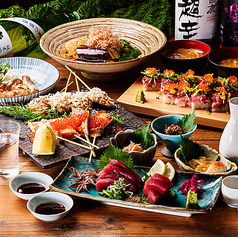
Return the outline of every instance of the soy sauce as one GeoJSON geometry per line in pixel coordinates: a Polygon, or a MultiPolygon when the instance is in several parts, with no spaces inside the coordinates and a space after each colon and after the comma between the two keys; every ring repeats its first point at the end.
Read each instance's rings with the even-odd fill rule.
{"type": "Polygon", "coordinates": [[[22,184],[22,185],[18,187],[17,192],[24,194],[29,194],[38,193],[46,190],[46,188],[43,184],[39,183],[31,182],[33,183],[28,183],[22,184]]]}
{"type": "Polygon", "coordinates": [[[35,212],[39,214],[48,214],[46,215],[55,214],[61,213],[65,211],[66,211],[66,207],[62,204],[57,202],[45,202],[47,203],[43,203],[39,205],[35,208],[35,212]]]}

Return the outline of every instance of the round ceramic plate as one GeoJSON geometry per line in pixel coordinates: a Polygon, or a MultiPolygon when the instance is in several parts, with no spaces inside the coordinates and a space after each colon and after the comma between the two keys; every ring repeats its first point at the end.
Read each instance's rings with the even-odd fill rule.
{"type": "Polygon", "coordinates": [[[42,60],[33,58],[23,57],[11,57],[7,58],[0,58],[0,62],[5,65],[6,63],[10,63],[11,68],[18,70],[21,74],[23,76],[25,75],[30,77],[39,90],[38,92],[27,95],[22,96],[8,97],[0,97],[0,105],[12,104],[17,103],[23,103],[23,104],[27,103],[32,99],[39,96],[47,93],[52,90],[56,83],[59,77],[59,73],[57,69],[52,65],[42,60]]]}
{"type": "Polygon", "coordinates": [[[43,51],[51,57],[62,64],[83,72],[83,75],[94,80],[111,80],[104,74],[108,75],[113,74],[111,78],[115,79],[120,73],[135,67],[149,59],[149,57],[159,51],[163,47],[167,40],[163,32],[151,25],[138,21],[119,18],[93,18],[70,22],[56,27],[48,31],[41,37],[40,44],[43,51]],[[131,43],[132,46],[140,50],[141,54],[138,58],[130,60],[117,62],[98,63],[75,61],[68,60],[60,57],[60,53],[64,43],[72,39],[85,37],[89,34],[89,30],[94,27],[103,27],[101,26],[111,28],[113,34],[118,36],[119,39],[123,39],[131,43]],[[102,78],[99,74],[103,74],[102,78]],[[90,74],[95,76],[90,77],[90,74]]]}

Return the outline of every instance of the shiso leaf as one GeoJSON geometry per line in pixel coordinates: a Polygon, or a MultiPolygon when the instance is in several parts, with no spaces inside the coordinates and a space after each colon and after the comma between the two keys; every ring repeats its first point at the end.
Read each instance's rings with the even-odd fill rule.
{"type": "Polygon", "coordinates": [[[201,146],[197,143],[193,141],[186,138],[183,138],[181,135],[181,140],[179,144],[180,148],[180,149],[178,152],[178,157],[182,162],[186,164],[188,161],[192,159],[196,159],[200,157],[200,156],[204,156],[204,151],[201,146]]]}
{"type": "Polygon", "coordinates": [[[140,144],[143,149],[143,150],[147,150],[148,148],[153,146],[154,144],[154,140],[153,136],[149,131],[150,122],[147,126],[137,130],[132,133],[128,135],[127,139],[125,141],[125,146],[130,144],[131,141],[137,144],[140,144]]]}
{"type": "Polygon", "coordinates": [[[176,125],[177,125],[184,129],[186,132],[187,133],[191,132],[195,127],[196,126],[195,117],[196,119],[195,108],[193,112],[193,113],[188,114],[184,116],[179,120],[177,121],[176,125]]]}
{"type": "Polygon", "coordinates": [[[134,170],[134,162],[131,156],[126,152],[122,150],[121,149],[114,146],[112,146],[110,139],[109,142],[109,146],[104,152],[101,156],[100,158],[99,165],[99,170],[102,170],[109,162],[109,158],[118,160],[119,161],[123,163],[133,170],[134,170]]]}

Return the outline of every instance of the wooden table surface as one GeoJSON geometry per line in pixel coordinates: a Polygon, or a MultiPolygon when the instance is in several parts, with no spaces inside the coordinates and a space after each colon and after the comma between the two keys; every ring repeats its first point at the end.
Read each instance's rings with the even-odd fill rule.
{"type": "MultiPolygon", "coordinates": [[[[37,219],[28,211],[26,205],[27,201],[20,199],[13,194],[9,187],[9,179],[0,178],[0,236],[174,236],[178,235],[183,236],[238,236],[238,215],[237,210],[229,207],[223,202],[220,195],[212,211],[206,214],[193,215],[190,218],[130,209],[95,203],[74,199],[74,207],[67,216],[60,220],[52,222],[44,222],[37,219]]],[[[84,79],[86,83],[91,86],[97,86],[106,91],[115,101],[140,75],[140,71],[153,66],[157,68],[165,69],[161,63],[158,53],[147,62],[127,72],[125,76],[115,81],[103,82],[98,82],[84,79]]],[[[200,125],[190,138],[199,143],[206,144],[218,150],[219,146],[219,141],[222,133],[222,129],[201,126],[200,125]]],[[[49,175],[54,179],[60,172],[65,165],[60,165],[55,167],[43,170],[33,162],[20,151],[20,173],[31,172],[43,172],[49,175]]],[[[68,70],[53,59],[47,58],[46,60],[58,68],[60,75],[59,80],[53,91],[61,90],[65,85],[69,74],[68,70]]],[[[161,154],[161,150],[163,146],[160,142],[155,157],[151,163],[151,165],[159,158],[165,162],[169,161],[177,169],[179,169],[173,159],[164,158],[161,154]]],[[[137,115],[149,122],[155,118],[144,115],[137,115]]],[[[203,73],[208,70],[207,65],[204,70],[198,73],[203,73]]]]}

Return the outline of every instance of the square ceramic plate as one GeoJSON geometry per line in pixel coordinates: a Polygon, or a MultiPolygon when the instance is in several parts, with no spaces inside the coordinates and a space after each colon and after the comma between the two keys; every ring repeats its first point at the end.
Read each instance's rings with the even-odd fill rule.
{"type": "MultiPolygon", "coordinates": [[[[124,201],[120,200],[113,200],[108,198],[100,197],[95,187],[90,187],[89,192],[84,191],[80,193],[76,193],[74,189],[68,187],[72,184],[69,178],[73,173],[67,168],[73,167],[80,171],[81,171],[87,168],[94,169],[98,169],[99,160],[92,160],[90,164],[87,159],[80,157],[72,157],[58,176],[51,185],[51,189],[58,191],[77,197],[106,204],[128,208],[155,212],[160,213],[189,217],[193,214],[199,214],[206,213],[212,210],[213,207],[216,202],[220,192],[220,188],[222,179],[222,176],[210,176],[198,174],[196,180],[202,179],[204,182],[203,186],[205,193],[201,196],[199,198],[198,202],[201,208],[202,209],[186,209],[186,203],[185,196],[180,194],[178,191],[178,187],[188,179],[192,178],[193,174],[191,173],[177,171],[174,180],[174,190],[177,194],[175,198],[171,198],[171,197],[161,200],[159,205],[150,205],[134,203],[124,201]]],[[[144,175],[142,169],[146,172],[149,172],[150,167],[135,166],[135,170],[142,178],[144,175]]]]}

